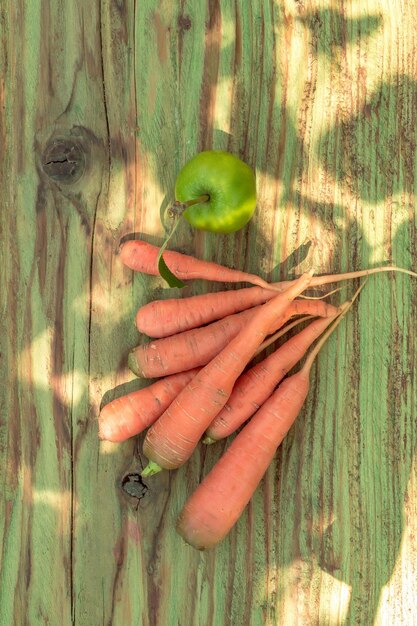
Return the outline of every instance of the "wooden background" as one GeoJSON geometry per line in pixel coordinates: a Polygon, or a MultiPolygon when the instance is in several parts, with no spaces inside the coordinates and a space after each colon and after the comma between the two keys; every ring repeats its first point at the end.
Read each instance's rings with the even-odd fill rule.
{"type": "MultiPolygon", "coordinates": [[[[415,462],[417,387],[416,309],[417,284],[405,276],[379,276],[370,280],[356,308],[319,356],[308,403],[238,525],[214,552],[200,553],[185,545],[174,531],[174,521],[186,497],[223,451],[222,445],[198,451],[181,471],[157,475],[142,485],[136,480],[142,464],[140,438],[122,445],[98,444],[96,420],[101,401],[139,386],[126,367],[127,351],[141,340],[132,323],[137,306],[152,298],[172,295],[160,279],[136,275],[122,267],[116,253],[122,237],[142,236],[158,244],[163,238],[160,213],[172,197],[175,177],[185,161],[203,148],[229,149],[256,168],[259,198],[256,215],[250,225],[236,235],[217,237],[183,227],[173,244],[174,248],[258,273],[269,279],[295,275],[313,264],[319,272],[361,269],[389,261],[416,270],[417,4],[412,0],[159,0],[19,0],[1,5],[0,96],[0,316],[0,477],[0,623],[5,625],[144,626],[270,626],[417,625],[417,491],[415,462]]],[[[195,294],[213,286],[198,283],[186,289],[195,294]]]]}

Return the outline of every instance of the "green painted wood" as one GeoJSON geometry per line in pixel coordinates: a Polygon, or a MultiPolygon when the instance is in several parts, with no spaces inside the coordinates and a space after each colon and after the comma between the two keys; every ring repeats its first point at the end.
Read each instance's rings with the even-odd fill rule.
{"type": "MultiPolygon", "coordinates": [[[[135,275],[121,266],[116,252],[121,239],[135,235],[162,242],[161,213],[171,198],[175,177],[185,160],[204,148],[233,150],[257,170],[259,200],[255,219],[236,235],[220,237],[194,232],[184,224],[174,240],[175,248],[274,279],[293,275],[314,264],[317,272],[357,269],[389,261],[416,269],[415,163],[417,75],[415,3],[409,0],[243,2],[223,0],[171,2],[167,0],[66,2],[20,0],[0,10],[2,41],[0,54],[1,314],[0,459],[2,488],[0,502],[0,622],[8,625],[73,624],[77,626],[300,625],[407,625],[416,623],[417,533],[416,448],[416,285],[407,276],[372,277],[355,308],[319,357],[308,402],[238,524],[219,548],[204,555],[185,545],[174,531],[175,519],[187,496],[222,453],[223,444],[199,450],[182,470],[153,476],[144,487],[125,478],[142,468],[141,438],[122,445],[98,444],[96,420],[101,401],[141,385],[127,370],[128,349],[144,339],[134,330],[133,317],[140,303],[172,294],[159,279],[135,275]]],[[[185,293],[197,293],[214,287],[200,283],[187,287],[185,293]]]]}

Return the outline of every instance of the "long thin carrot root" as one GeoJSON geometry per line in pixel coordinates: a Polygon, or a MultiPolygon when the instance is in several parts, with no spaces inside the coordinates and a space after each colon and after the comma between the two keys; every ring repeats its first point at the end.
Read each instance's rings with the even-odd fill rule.
{"type": "Polygon", "coordinates": [[[307,296],[303,294],[298,297],[308,300],[321,300],[333,295],[338,292],[343,288],[339,287],[334,289],[319,296],[307,296]]]}
{"type": "Polygon", "coordinates": [[[340,323],[347,313],[357,298],[367,282],[367,278],[359,287],[349,301],[347,301],[340,306],[340,314],[333,323],[330,327],[323,335],[317,343],[309,355],[306,359],[304,364],[302,370],[308,373],[310,372],[313,363],[319,352],[329,337],[340,323]]]}
{"type": "MultiPolygon", "coordinates": [[[[275,291],[282,291],[281,287],[269,283],[256,275],[238,270],[232,269],[212,262],[204,261],[188,255],[173,251],[164,251],[164,259],[171,272],[180,280],[186,280],[201,279],[227,283],[246,282],[275,291]]],[[[142,240],[131,240],[125,242],[120,248],[120,258],[125,265],[133,270],[152,275],[158,275],[158,262],[159,248],[142,240]]]]}
{"type": "MultiPolygon", "coordinates": [[[[389,266],[382,266],[365,270],[354,271],[345,273],[333,274],[313,277],[309,287],[321,286],[326,284],[359,278],[366,277],[376,274],[386,272],[399,272],[417,278],[417,273],[406,269],[391,265],[389,266]]],[[[291,281],[284,283],[280,285],[284,285],[291,281]]]]}

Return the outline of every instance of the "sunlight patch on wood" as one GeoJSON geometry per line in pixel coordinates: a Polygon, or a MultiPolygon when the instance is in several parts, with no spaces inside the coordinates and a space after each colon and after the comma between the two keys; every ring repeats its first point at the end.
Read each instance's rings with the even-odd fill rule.
{"type": "Polygon", "coordinates": [[[134,193],[136,173],[136,165],[133,153],[127,156],[129,160],[125,163],[119,163],[116,171],[113,172],[110,183],[107,199],[108,210],[103,221],[109,230],[118,230],[122,225],[126,215],[126,208],[134,209],[134,193]]]}
{"type": "Polygon", "coordinates": [[[392,261],[394,264],[396,259],[391,259],[391,242],[396,236],[398,232],[409,220],[409,214],[408,205],[401,202],[401,197],[397,201],[388,199],[375,205],[365,203],[362,212],[362,222],[363,236],[367,242],[372,242],[372,247],[369,243],[371,264],[385,264],[392,261]],[[386,228],[389,223],[390,229],[386,228]],[[395,208],[391,208],[394,203],[395,208]],[[395,220],[393,217],[395,213],[395,220]]]}
{"type": "Polygon", "coordinates": [[[19,357],[18,371],[20,380],[45,389],[49,389],[52,376],[52,368],[51,364],[52,354],[52,345],[55,330],[51,327],[49,327],[32,340],[32,342],[24,348],[19,357]]]}
{"type": "Polygon", "coordinates": [[[40,504],[47,505],[53,509],[59,512],[68,511],[71,504],[71,491],[65,491],[59,492],[51,490],[46,490],[34,489],[33,494],[33,501],[35,505],[40,504]]]}
{"type": "Polygon", "coordinates": [[[56,330],[51,327],[46,329],[25,348],[20,355],[19,360],[19,380],[39,389],[48,391],[52,388],[56,396],[65,407],[76,406],[86,392],[88,387],[88,377],[85,373],[75,370],[59,375],[54,375],[52,366],[53,358],[53,347],[54,337],[56,330]]]}
{"type": "Polygon", "coordinates": [[[326,624],[326,626],[339,626],[346,617],[349,605],[351,593],[350,586],[322,570],[313,563],[308,563],[300,559],[295,559],[287,568],[279,568],[278,577],[278,605],[276,609],[276,622],[270,623],[281,623],[290,626],[303,623],[308,624],[307,620],[310,613],[312,604],[315,600],[314,595],[306,595],[305,581],[310,580],[310,593],[314,594],[313,589],[319,582],[320,588],[319,606],[317,606],[317,612],[320,616],[320,624],[326,624]]]}
{"type": "Polygon", "coordinates": [[[88,376],[84,373],[75,370],[75,371],[59,376],[53,376],[52,383],[56,394],[62,404],[68,407],[75,405],[76,407],[86,392],[88,387],[88,376]]]}
{"type": "MultiPolygon", "coordinates": [[[[417,588],[417,549],[415,538],[417,532],[416,511],[410,511],[410,515],[405,515],[407,523],[403,531],[401,545],[391,578],[382,590],[380,600],[377,618],[374,626],[391,626],[398,617],[402,614],[402,624],[414,623],[415,611],[415,603],[417,588]]],[[[410,483],[414,482],[415,474],[412,469],[410,483]]],[[[410,484],[410,495],[413,491],[410,484]]]]}
{"type": "Polygon", "coordinates": [[[233,19],[228,19],[225,15],[227,9],[227,5],[222,8],[221,27],[221,49],[224,50],[230,47],[235,44],[236,38],[236,21],[233,19]]]}
{"type": "MultiPolygon", "coordinates": [[[[119,286],[110,291],[107,284],[95,282],[91,289],[91,299],[93,303],[92,309],[94,313],[98,318],[97,323],[101,323],[104,327],[108,326],[110,318],[112,325],[132,315],[132,305],[126,298],[122,299],[119,292],[128,291],[131,280],[131,273],[127,270],[118,257],[115,259],[111,259],[114,263],[113,272],[113,277],[116,271],[120,277],[120,288],[119,286]]],[[[72,306],[73,310],[87,319],[89,312],[86,304],[90,296],[82,292],[73,300],[72,306]]]]}
{"type": "Polygon", "coordinates": [[[218,81],[216,92],[216,103],[214,111],[214,124],[215,128],[220,130],[224,133],[231,134],[231,107],[233,88],[233,81],[232,77],[224,77],[218,81]]]}
{"type": "MultiPolygon", "coordinates": [[[[163,237],[164,232],[160,216],[160,210],[165,200],[165,195],[155,174],[158,170],[156,162],[157,156],[147,155],[143,161],[143,168],[137,171],[137,177],[142,180],[140,187],[141,195],[138,199],[138,203],[135,209],[135,221],[134,230],[142,232],[148,235],[157,235],[163,237]]],[[[168,193],[167,203],[174,201],[174,186],[168,193]]]]}
{"type": "Polygon", "coordinates": [[[120,445],[119,443],[115,443],[108,441],[100,441],[99,444],[99,449],[100,455],[112,455],[118,453],[120,449],[120,445]]]}
{"type": "Polygon", "coordinates": [[[323,622],[331,626],[338,626],[344,623],[347,613],[350,601],[351,594],[351,590],[350,586],[325,572],[321,572],[321,588],[323,591],[320,595],[320,614],[323,615],[323,622]]]}

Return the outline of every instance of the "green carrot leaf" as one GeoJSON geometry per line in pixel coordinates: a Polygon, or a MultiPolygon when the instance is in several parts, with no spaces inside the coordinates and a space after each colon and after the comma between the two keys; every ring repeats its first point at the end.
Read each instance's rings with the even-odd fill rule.
{"type": "Polygon", "coordinates": [[[159,273],[164,280],[168,283],[169,287],[175,287],[182,288],[186,286],[182,281],[173,274],[166,264],[162,256],[179,223],[178,217],[173,223],[169,232],[164,242],[159,251],[157,261],[158,269],[159,273]]]}
{"type": "Polygon", "coordinates": [[[186,286],[184,283],[173,274],[166,264],[163,257],[161,252],[158,257],[158,269],[159,273],[163,279],[167,282],[170,287],[175,287],[182,288],[186,286]]]}

